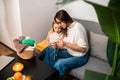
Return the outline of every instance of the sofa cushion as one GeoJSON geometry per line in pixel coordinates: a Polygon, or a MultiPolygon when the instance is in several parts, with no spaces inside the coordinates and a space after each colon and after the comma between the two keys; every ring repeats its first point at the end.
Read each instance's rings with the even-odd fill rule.
{"type": "Polygon", "coordinates": [[[91,55],[104,60],[107,61],[106,52],[107,45],[108,37],[107,37],[103,35],[98,34],[93,32],[90,32],[90,53],[91,55]]]}
{"type": "Polygon", "coordinates": [[[70,74],[80,79],[80,80],[84,80],[84,73],[86,69],[99,72],[101,73],[110,74],[111,72],[111,68],[107,62],[98,58],[97,58],[90,56],[90,58],[87,64],[81,67],[76,68],[71,70],[70,74]]]}

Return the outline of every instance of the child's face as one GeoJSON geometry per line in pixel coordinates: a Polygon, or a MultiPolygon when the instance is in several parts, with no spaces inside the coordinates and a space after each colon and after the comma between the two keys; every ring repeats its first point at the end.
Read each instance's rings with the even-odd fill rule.
{"type": "Polygon", "coordinates": [[[61,32],[61,28],[58,24],[54,24],[53,28],[54,30],[54,32],[59,33],[61,32]]]}

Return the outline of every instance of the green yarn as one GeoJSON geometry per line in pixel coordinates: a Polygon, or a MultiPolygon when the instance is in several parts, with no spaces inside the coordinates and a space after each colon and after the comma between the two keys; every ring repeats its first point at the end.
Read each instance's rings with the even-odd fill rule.
{"type": "Polygon", "coordinates": [[[32,46],[34,46],[35,41],[32,39],[24,39],[23,41],[22,39],[22,44],[26,44],[32,46]]]}

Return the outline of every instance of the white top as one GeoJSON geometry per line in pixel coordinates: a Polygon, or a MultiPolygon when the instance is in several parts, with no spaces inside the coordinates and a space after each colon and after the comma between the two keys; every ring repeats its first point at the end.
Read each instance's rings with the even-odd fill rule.
{"type": "Polygon", "coordinates": [[[81,56],[85,55],[88,50],[88,41],[86,31],[84,27],[82,26],[83,25],[78,22],[74,21],[68,28],[67,35],[67,37],[64,37],[64,41],[75,44],[82,47],[86,48],[86,52],[85,53],[76,51],[71,49],[67,47],[67,50],[71,55],[76,56],[81,56]]]}
{"type": "Polygon", "coordinates": [[[49,42],[56,42],[61,39],[62,39],[63,35],[62,33],[58,33],[60,34],[53,32],[54,33],[50,34],[49,42]]]}

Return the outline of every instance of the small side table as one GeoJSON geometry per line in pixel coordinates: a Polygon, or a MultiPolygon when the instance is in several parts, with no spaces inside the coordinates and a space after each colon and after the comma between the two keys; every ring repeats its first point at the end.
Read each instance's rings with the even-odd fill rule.
{"type": "Polygon", "coordinates": [[[112,76],[101,73],[89,70],[87,70],[85,71],[85,75],[84,79],[87,80],[120,80],[119,78],[113,77],[112,76]]]}

